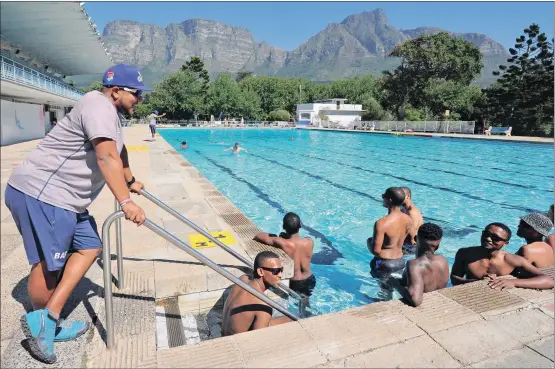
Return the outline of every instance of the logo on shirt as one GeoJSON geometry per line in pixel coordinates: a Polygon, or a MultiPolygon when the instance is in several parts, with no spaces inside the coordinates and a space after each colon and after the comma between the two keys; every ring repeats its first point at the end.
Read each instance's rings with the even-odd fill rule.
{"type": "Polygon", "coordinates": [[[142,82],[143,81],[141,73],[138,71],[137,81],[140,82],[142,82]]]}
{"type": "Polygon", "coordinates": [[[114,77],[114,73],[113,71],[109,71],[105,74],[107,75],[106,80],[108,81],[112,81],[114,77]]]}

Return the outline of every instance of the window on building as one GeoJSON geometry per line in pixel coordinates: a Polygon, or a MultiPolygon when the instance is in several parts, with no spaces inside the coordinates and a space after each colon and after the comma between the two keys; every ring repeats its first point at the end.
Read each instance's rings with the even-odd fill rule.
{"type": "Polygon", "coordinates": [[[310,113],[301,113],[300,115],[300,119],[310,119],[310,113]]]}
{"type": "Polygon", "coordinates": [[[340,110],[340,101],[338,101],[336,102],[337,110],[340,110]]]}

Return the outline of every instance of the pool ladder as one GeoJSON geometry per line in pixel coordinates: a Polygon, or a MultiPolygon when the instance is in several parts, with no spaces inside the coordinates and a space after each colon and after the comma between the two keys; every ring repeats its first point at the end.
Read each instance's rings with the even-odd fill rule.
{"type": "MultiPolygon", "coordinates": [[[[121,219],[124,215],[116,199],[115,204],[115,212],[108,216],[102,227],[103,253],[104,293],[106,316],[107,348],[112,349],[115,343],[114,333],[112,283],[110,241],[110,228],[113,222],[116,221],[116,240],[117,284],[119,289],[124,288],[123,254],[122,245],[122,234],[121,219]]],[[[294,321],[298,321],[299,317],[292,313],[285,307],[256,290],[246,283],[190,246],[150,220],[146,218],[144,226],[173,244],[248,292],[255,296],[294,321]]],[[[211,235],[196,224],[151,194],[144,189],[139,193],[154,203],[222,248],[252,269],[253,265],[249,260],[211,235]]],[[[278,289],[299,300],[299,310],[302,311],[308,297],[299,294],[280,282],[278,289]]]]}

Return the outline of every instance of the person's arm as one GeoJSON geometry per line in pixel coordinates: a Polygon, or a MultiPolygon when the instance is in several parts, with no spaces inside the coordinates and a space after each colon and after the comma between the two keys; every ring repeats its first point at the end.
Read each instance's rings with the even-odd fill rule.
{"type": "MultiPolygon", "coordinates": [[[[128,153],[125,145],[124,144],[121,152],[120,157],[122,162],[125,181],[128,183],[132,181],[133,177],[129,164],[128,153]]],[[[144,183],[135,180],[129,187],[131,191],[140,195],[140,190],[144,188],[144,183]]]]}
{"type": "Polygon", "coordinates": [[[244,148],[240,148],[240,150],[244,151],[245,152],[249,152],[244,148]]]}
{"type": "Polygon", "coordinates": [[[456,254],[454,263],[452,267],[451,274],[451,281],[453,285],[457,285],[472,282],[480,280],[478,279],[469,279],[465,278],[466,272],[466,268],[464,254],[466,250],[464,249],[459,249],[456,254]]]}
{"type": "Polygon", "coordinates": [[[552,278],[546,275],[540,270],[534,266],[526,259],[520,256],[508,253],[505,256],[505,261],[510,265],[525,271],[534,277],[528,278],[507,279],[493,278],[487,283],[491,288],[504,290],[515,287],[537,289],[550,289],[554,287],[554,282],[552,278]]]}
{"type": "Polygon", "coordinates": [[[377,221],[374,226],[374,231],[372,239],[367,241],[367,246],[370,252],[374,255],[378,255],[381,251],[383,245],[384,237],[384,233],[380,223],[380,221],[377,221]]]}
{"type": "Polygon", "coordinates": [[[285,240],[279,237],[275,237],[270,235],[267,233],[262,232],[258,234],[257,234],[253,239],[266,245],[282,249],[288,254],[292,253],[292,246],[285,240]]]}
{"type": "Polygon", "coordinates": [[[389,284],[398,291],[401,295],[411,306],[416,307],[422,303],[424,290],[424,282],[421,275],[417,270],[417,268],[413,267],[410,261],[407,264],[407,287],[402,285],[399,279],[392,277],[389,278],[387,282],[389,284]]]}
{"type": "Polygon", "coordinates": [[[229,151],[233,149],[234,148],[230,148],[222,150],[225,152],[225,151],[229,151]]]}
{"type": "MultiPolygon", "coordinates": [[[[121,203],[130,199],[129,190],[125,181],[123,165],[121,158],[117,151],[116,141],[107,138],[94,138],[92,142],[96,154],[98,166],[108,186],[119,203],[121,203]]],[[[145,217],[143,210],[131,201],[126,203],[121,207],[125,214],[126,218],[140,225],[144,223],[145,217]]]]}

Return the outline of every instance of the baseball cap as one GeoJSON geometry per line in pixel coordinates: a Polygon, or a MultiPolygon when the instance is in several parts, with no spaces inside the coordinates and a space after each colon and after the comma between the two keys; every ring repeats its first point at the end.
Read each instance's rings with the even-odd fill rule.
{"type": "Polygon", "coordinates": [[[550,231],[553,227],[553,224],[549,218],[549,217],[542,213],[533,213],[525,216],[521,216],[520,219],[526,223],[536,231],[546,237],[548,236],[550,231]]]}
{"type": "Polygon", "coordinates": [[[132,88],[144,91],[152,91],[152,89],[145,87],[143,81],[142,76],[138,68],[129,65],[123,64],[118,64],[111,67],[105,72],[103,76],[102,83],[105,86],[118,86],[132,88]]]}

